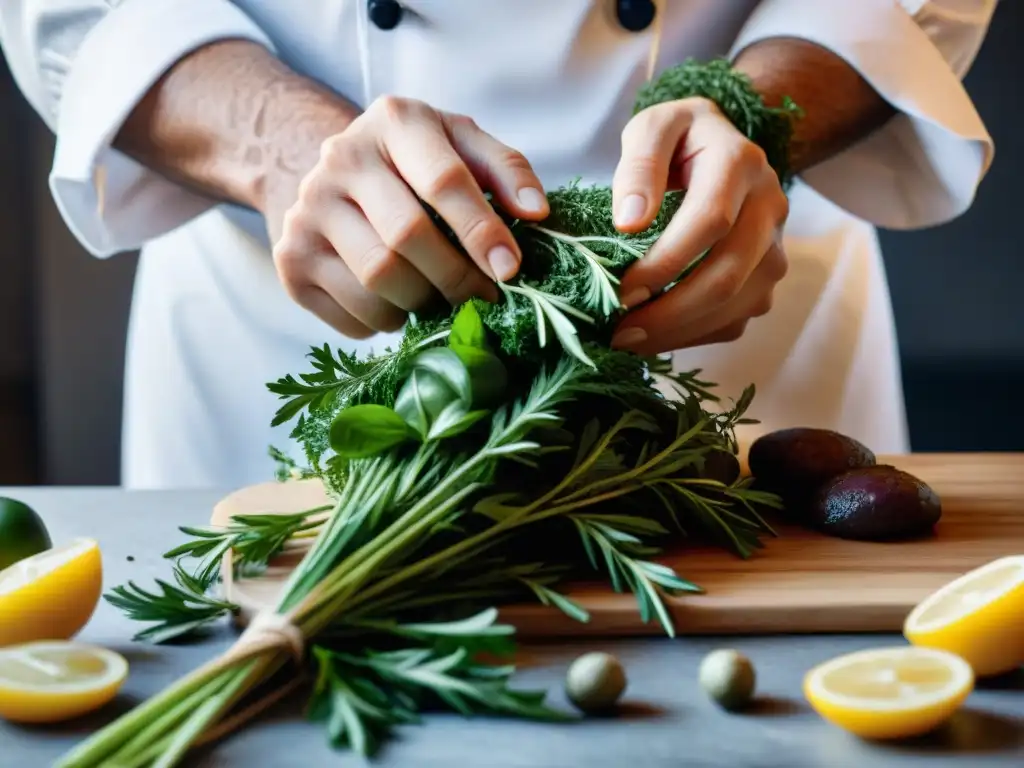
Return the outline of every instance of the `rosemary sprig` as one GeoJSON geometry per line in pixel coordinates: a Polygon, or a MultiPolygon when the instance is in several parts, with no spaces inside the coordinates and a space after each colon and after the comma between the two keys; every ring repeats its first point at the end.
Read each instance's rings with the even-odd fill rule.
{"type": "Polygon", "coordinates": [[[571,519],[577,528],[587,555],[595,570],[599,568],[598,551],[602,558],[613,588],[617,593],[629,588],[637,597],[641,619],[646,623],[656,616],[669,635],[675,636],[674,624],[662,600],[662,589],[675,596],[685,592],[698,593],[703,592],[699,587],[678,577],[671,568],[639,557],[657,555],[657,549],[645,546],[639,537],[624,528],[642,529],[650,522],[640,518],[616,517],[615,524],[598,516],[573,515],[571,519]]]}
{"type": "Polygon", "coordinates": [[[539,348],[544,349],[547,345],[547,326],[550,325],[563,349],[585,365],[594,367],[593,361],[586,355],[579,340],[576,327],[568,316],[572,316],[587,323],[594,323],[593,318],[576,309],[569,303],[554,295],[526,285],[501,284],[501,289],[507,294],[517,294],[529,300],[536,313],[536,329],[539,348]]]}
{"type": "Polygon", "coordinates": [[[332,508],[328,506],[322,506],[303,512],[285,515],[271,514],[234,515],[228,527],[181,527],[180,531],[194,538],[166,552],[164,557],[178,561],[185,557],[198,558],[200,562],[193,571],[192,578],[206,590],[218,579],[224,557],[229,550],[233,552],[233,562],[238,575],[255,575],[294,538],[312,533],[323,524],[323,519],[309,519],[332,508]]]}
{"type": "Polygon", "coordinates": [[[126,585],[114,587],[106,596],[107,601],[124,612],[132,620],[156,624],[137,633],[133,639],[161,643],[191,635],[223,617],[239,610],[238,605],[206,595],[208,586],[192,576],[176,562],[172,572],[176,585],[162,580],[156,581],[159,592],[148,592],[129,580],[126,585]]]}
{"type": "Polygon", "coordinates": [[[497,666],[477,661],[479,651],[506,654],[514,650],[511,627],[495,624],[496,611],[489,609],[459,622],[380,627],[412,643],[396,650],[363,650],[357,653],[330,650],[321,646],[314,651],[317,673],[309,716],[326,723],[328,737],[335,746],[347,745],[363,755],[373,755],[395,726],[420,723],[420,712],[442,705],[468,717],[480,714],[509,716],[546,721],[563,721],[571,718],[544,705],[544,691],[517,691],[510,686],[514,665],[497,666]]]}

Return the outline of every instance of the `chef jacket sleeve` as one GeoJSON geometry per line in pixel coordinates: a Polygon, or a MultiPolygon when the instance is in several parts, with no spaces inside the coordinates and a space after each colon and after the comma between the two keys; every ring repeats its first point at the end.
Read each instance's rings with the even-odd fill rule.
{"type": "Polygon", "coordinates": [[[763,0],[748,19],[730,53],[733,59],[752,43],[771,38],[787,37],[807,40],[835,53],[858,71],[898,112],[885,126],[840,154],[800,174],[803,182],[852,214],[884,228],[903,229],[926,227],[953,219],[971,207],[978,186],[992,162],[995,146],[961,81],[974,60],[987,31],[998,0],[792,0],[763,0]]]}
{"type": "Polygon", "coordinates": [[[121,125],[146,92],[175,62],[206,43],[224,39],[247,39],[273,48],[265,33],[230,0],[3,0],[0,4],[0,45],[19,89],[57,137],[49,184],[55,202],[69,228],[88,251],[101,258],[141,246],[145,241],[170,231],[216,204],[165,179],[110,146],[121,125]]]}

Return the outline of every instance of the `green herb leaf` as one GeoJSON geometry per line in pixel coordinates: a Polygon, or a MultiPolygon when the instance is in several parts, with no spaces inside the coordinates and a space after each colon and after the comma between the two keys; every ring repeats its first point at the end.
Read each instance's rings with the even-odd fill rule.
{"type": "Polygon", "coordinates": [[[506,367],[497,356],[486,350],[459,345],[453,345],[449,348],[456,353],[464,365],[469,376],[472,396],[472,406],[479,409],[493,407],[501,402],[506,395],[508,380],[506,367]]]}
{"type": "Polygon", "coordinates": [[[415,433],[401,416],[394,410],[385,406],[373,404],[366,404],[347,408],[340,412],[335,418],[331,426],[330,436],[332,449],[340,456],[351,459],[364,458],[377,455],[415,438],[415,433]]]}
{"type": "Polygon", "coordinates": [[[459,401],[451,403],[440,413],[430,426],[427,440],[442,440],[457,436],[465,432],[480,421],[491,414],[485,410],[468,411],[463,403],[459,401]]]}
{"type": "Polygon", "coordinates": [[[468,404],[472,402],[472,390],[469,375],[465,365],[456,352],[449,348],[431,348],[417,354],[410,363],[410,373],[425,372],[447,387],[458,397],[468,404]]]}
{"type": "Polygon", "coordinates": [[[535,593],[542,604],[555,607],[571,618],[581,623],[588,623],[591,615],[577,603],[566,596],[561,594],[534,580],[525,578],[520,580],[535,593]]]}
{"type": "Polygon", "coordinates": [[[462,347],[481,350],[487,350],[486,330],[480,315],[473,302],[469,301],[462,305],[455,316],[452,325],[448,343],[450,347],[462,347]]]}

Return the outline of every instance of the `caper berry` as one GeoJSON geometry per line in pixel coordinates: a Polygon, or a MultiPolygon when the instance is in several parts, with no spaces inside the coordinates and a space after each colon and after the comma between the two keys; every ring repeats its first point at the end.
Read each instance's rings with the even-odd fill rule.
{"type": "Polygon", "coordinates": [[[609,653],[593,652],[580,656],[570,665],[566,677],[566,693],[571,702],[580,710],[587,713],[605,712],[612,709],[626,688],[627,681],[624,669],[620,661],[609,653]]]}
{"type": "Polygon", "coordinates": [[[749,659],[732,649],[720,649],[712,652],[705,657],[700,666],[699,673],[699,682],[702,688],[709,697],[727,710],[733,710],[741,708],[749,703],[755,690],[756,678],[755,670],[749,659]]]}

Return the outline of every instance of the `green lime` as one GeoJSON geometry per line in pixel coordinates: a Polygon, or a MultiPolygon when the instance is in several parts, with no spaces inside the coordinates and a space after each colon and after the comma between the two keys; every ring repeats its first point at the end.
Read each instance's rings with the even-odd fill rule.
{"type": "Polygon", "coordinates": [[[10,498],[0,497],[0,571],[21,560],[51,548],[52,542],[44,523],[37,513],[23,502],[10,498]]]}

